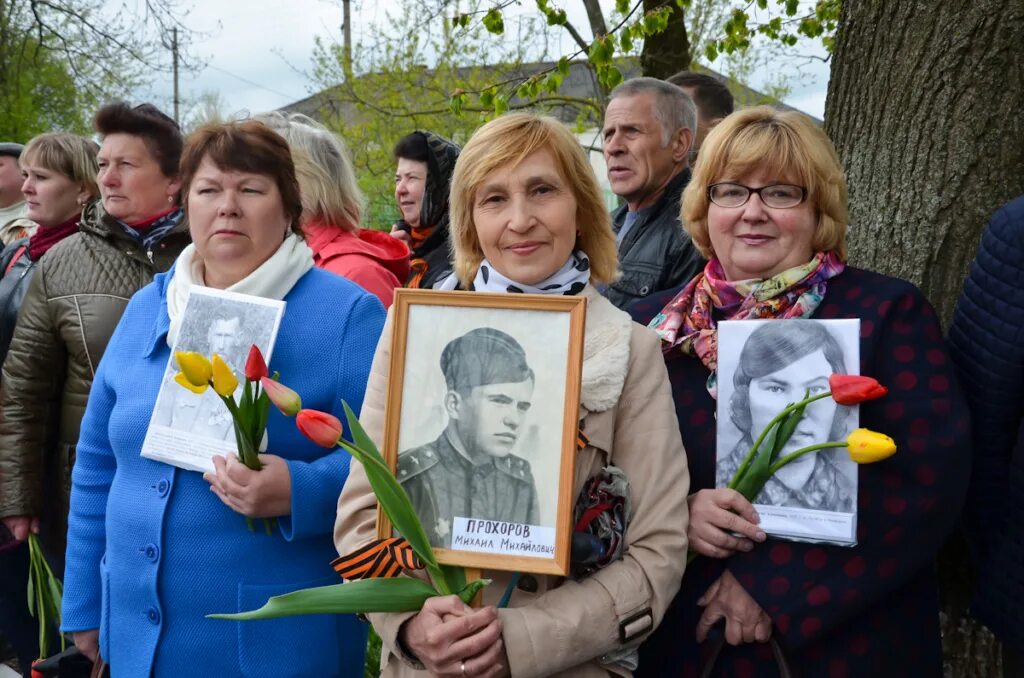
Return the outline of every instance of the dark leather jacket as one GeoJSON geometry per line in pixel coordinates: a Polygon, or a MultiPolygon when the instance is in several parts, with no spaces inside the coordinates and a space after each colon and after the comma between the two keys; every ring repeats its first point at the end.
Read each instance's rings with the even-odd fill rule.
{"type": "Polygon", "coordinates": [[[96,203],[85,208],[79,232],[59,242],[35,265],[0,379],[0,517],[24,515],[41,517],[41,534],[47,554],[60,565],[63,559],[71,472],[82,418],[97,365],[132,294],[151,281],[156,272],[166,271],[190,240],[184,220],[151,251],[145,251],[96,203]]]}
{"type": "MultiPolygon", "coordinates": [[[[691,170],[687,167],[671,181],[658,201],[634,223],[619,245],[619,266],[623,276],[605,290],[605,295],[614,305],[625,310],[632,302],[660,291],[677,287],[690,280],[703,269],[706,262],[694,246],[679,220],[681,195],[691,177],[691,170]]],[[[623,205],[612,213],[614,231],[618,234],[624,223],[628,207],[623,205]]]]}
{"type": "Polygon", "coordinates": [[[0,366],[3,363],[13,336],[18,314],[36,264],[29,255],[27,247],[29,238],[22,238],[11,243],[0,252],[0,314],[0,366]]]}

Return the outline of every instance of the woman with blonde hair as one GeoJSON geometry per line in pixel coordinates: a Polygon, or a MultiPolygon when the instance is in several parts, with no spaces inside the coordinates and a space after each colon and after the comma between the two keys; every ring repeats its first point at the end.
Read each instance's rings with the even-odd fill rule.
{"type": "MultiPolygon", "coordinates": [[[[681,219],[709,264],[692,282],[631,307],[635,319],[649,323],[662,338],[682,438],[688,450],[694,491],[690,496],[689,547],[703,556],[692,564],[662,625],[641,650],[640,674],[659,677],[666,668],[707,660],[703,675],[777,676],[779,669],[767,641],[776,636],[795,675],[943,675],[933,559],[958,518],[966,486],[969,443],[966,413],[933,309],[913,284],[846,265],[847,189],[839,159],[827,135],[803,114],[758,107],[731,114],[708,135],[684,196],[681,219]],[[724,319],[860,319],[860,371],[890,388],[888,396],[859,406],[859,425],[893,436],[900,453],[883,463],[858,467],[849,493],[857,519],[854,547],[782,541],[767,543],[754,507],[735,490],[716,488],[717,323],[724,319]],[[717,654],[715,643],[731,644],[717,654]],[[724,637],[716,628],[724,620],[724,637]]],[[[803,464],[804,486],[785,480],[767,489],[804,507],[837,491],[821,474],[820,451],[803,464]]],[[[791,368],[760,357],[743,382],[762,404],[787,387],[781,371],[791,368]]],[[[785,351],[800,361],[802,375],[843,371],[827,346],[804,342],[785,351]]],[[[784,333],[782,323],[770,323],[768,331],[797,341],[799,325],[784,333]]]]}
{"type": "MultiPolygon", "coordinates": [[[[485,589],[483,609],[470,609],[453,596],[431,599],[419,613],[369,615],[383,642],[383,675],[497,676],[506,675],[631,675],[636,665],[636,647],[656,626],[678,586],[685,564],[688,481],[685,458],[673,416],[671,397],[657,338],[597,293],[595,285],[610,283],[617,275],[616,243],[597,181],[581,146],[565,126],[553,118],[518,113],[502,116],[481,127],[463,149],[453,177],[451,203],[455,273],[447,286],[482,292],[523,292],[553,295],[579,295],[588,299],[579,426],[590,440],[576,458],[574,492],[577,497],[585,483],[616,466],[628,479],[633,515],[624,533],[625,548],[604,567],[572,578],[523,577],[504,609],[493,607],[510,583],[510,573],[484,572],[494,583],[485,589]]],[[[375,538],[376,500],[362,467],[354,467],[339,500],[335,537],[338,552],[347,555],[375,538]]],[[[378,346],[360,420],[379,445],[382,439],[391,329],[389,322],[378,346]]]]}
{"type": "Polygon", "coordinates": [[[404,282],[409,272],[409,250],[402,242],[384,233],[360,227],[364,206],[364,199],[357,182],[347,150],[341,138],[304,115],[273,112],[260,115],[258,119],[284,137],[289,143],[301,191],[303,210],[301,221],[303,234],[314,255],[315,265],[351,280],[379,298],[386,308],[393,301],[393,290],[404,282]]]}
{"type": "MultiPolygon", "coordinates": [[[[25,293],[41,258],[52,247],[77,231],[83,207],[100,196],[96,181],[98,145],[84,137],[66,133],[46,133],[33,138],[23,149],[20,159],[23,181],[21,189],[33,228],[33,235],[13,241],[0,255],[0,365],[5,360],[25,293]]],[[[0,629],[19,655],[19,660],[27,675],[30,664],[38,652],[36,620],[28,614],[26,594],[29,568],[28,546],[24,543],[28,525],[12,537],[5,526],[0,529],[0,571],[5,572],[0,589],[0,629]]],[[[0,454],[0,516],[10,516],[25,498],[26,491],[18,474],[11,472],[15,457],[22,453],[20,449],[5,448],[0,454]]]]}

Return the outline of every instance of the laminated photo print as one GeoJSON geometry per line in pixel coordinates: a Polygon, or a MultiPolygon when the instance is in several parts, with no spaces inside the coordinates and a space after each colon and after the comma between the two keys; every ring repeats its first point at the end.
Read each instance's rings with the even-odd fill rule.
{"type": "MultiPolygon", "coordinates": [[[[859,340],[860,323],[858,319],[831,320],[791,319],[724,321],[719,324],[716,487],[726,487],[761,432],[787,405],[829,390],[828,379],[831,374],[860,374],[859,340]]],[[[844,447],[808,453],[778,470],[753,503],[761,518],[760,525],[768,535],[792,540],[824,542],[850,546],[856,544],[858,469],[844,447]]],[[[816,443],[841,440],[858,427],[859,408],[836,404],[830,397],[810,404],[780,456],[816,443]]]]}
{"type": "Polygon", "coordinates": [[[239,378],[238,399],[242,388],[245,362],[252,344],[258,346],[269,364],[286,302],[192,285],[182,318],[182,324],[169,360],[142,448],[141,456],[188,470],[203,472],[214,470],[212,459],[215,455],[237,454],[233,420],[225,404],[211,387],[201,394],[195,394],[175,382],[174,378],[179,369],[173,355],[177,352],[195,351],[209,358],[215,353],[219,354],[239,378]]]}

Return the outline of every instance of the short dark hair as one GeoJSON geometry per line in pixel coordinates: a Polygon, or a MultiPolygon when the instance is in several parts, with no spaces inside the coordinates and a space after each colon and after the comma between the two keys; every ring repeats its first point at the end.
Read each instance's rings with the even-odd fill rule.
{"type": "Polygon", "coordinates": [[[402,158],[415,161],[424,162],[428,162],[428,147],[427,140],[425,135],[417,131],[409,134],[403,137],[396,143],[393,153],[395,160],[402,159],[402,158]]]}
{"type": "Polygon", "coordinates": [[[98,110],[93,121],[93,128],[102,136],[119,133],[137,136],[143,139],[147,147],[157,161],[163,174],[168,177],[177,176],[184,140],[180,129],[174,121],[152,104],[146,103],[131,107],[125,102],[118,102],[105,105],[98,110]]]}
{"type": "Polygon", "coordinates": [[[692,89],[693,98],[703,118],[724,118],[733,112],[734,108],[733,95],[722,81],[709,75],[692,71],[682,71],[666,79],[668,82],[680,87],[692,89]]]}
{"type": "Polygon", "coordinates": [[[300,221],[303,210],[300,191],[290,149],[284,138],[256,119],[237,122],[207,124],[189,136],[181,157],[180,174],[183,196],[187,197],[191,183],[203,159],[207,157],[220,169],[265,175],[274,179],[280,192],[286,216],[290,218],[292,230],[301,237],[302,233],[300,221]]]}
{"type": "MultiPolygon", "coordinates": [[[[834,374],[847,374],[843,350],[835,336],[818,321],[806,319],[788,319],[765,322],[750,334],[742,347],[733,379],[734,390],[730,403],[730,418],[740,431],[753,437],[759,433],[752,430],[749,390],[751,381],[772,374],[821,349],[834,374]]],[[[836,411],[831,439],[840,434],[846,411],[841,408],[836,411]]]]}

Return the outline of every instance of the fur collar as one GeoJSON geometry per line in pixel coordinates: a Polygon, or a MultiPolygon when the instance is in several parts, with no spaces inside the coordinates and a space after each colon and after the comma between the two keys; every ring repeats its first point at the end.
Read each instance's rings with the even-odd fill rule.
{"type": "Polygon", "coordinates": [[[581,294],[588,299],[582,375],[581,404],[590,412],[602,412],[611,408],[617,403],[622,392],[629,364],[632,321],[630,315],[616,307],[589,285],[581,294]]]}

